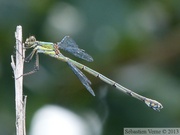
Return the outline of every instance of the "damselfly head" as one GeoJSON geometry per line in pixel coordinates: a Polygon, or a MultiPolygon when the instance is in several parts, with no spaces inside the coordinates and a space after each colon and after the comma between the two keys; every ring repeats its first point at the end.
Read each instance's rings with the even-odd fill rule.
{"type": "Polygon", "coordinates": [[[37,39],[33,36],[30,36],[30,37],[26,39],[25,43],[25,47],[32,47],[30,46],[34,45],[34,43],[36,40],[37,39]]]}

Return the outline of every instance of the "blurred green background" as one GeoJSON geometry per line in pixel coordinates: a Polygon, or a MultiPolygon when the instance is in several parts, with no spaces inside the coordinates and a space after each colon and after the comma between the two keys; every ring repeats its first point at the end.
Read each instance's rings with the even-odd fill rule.
{"type": "MultiPolygon", "coordinates": [[[[94,58],[94,62],[90,63],[79,59],[65,52],[63,54],[84,64],[140,94],[158,101],[162,103],[164,107],[161,112],[157,112],[149,108],[143,103],[135,99],[128,96],[98,79],[85,73],[92,82],[92,87],[95,92],[96,96],[94,97],[87,91],[65,63],[41,54],[40,55],[40,70],[35,74],[24,77],[24,95],[28,95],[27,104],[27,132],[30,133],[32,118],[36,111],[45,105],[49,104],[63,107],[75,113],[80,117],[84,117],[85,112],[92,111],[97,115],[102,127],[98,134],[107,135],[112,135],[123,134],[123,127],[179,127],[180,123],[180,61],[180,0],[161,0],[157,1],[143,0],[101,0],[97,1],[79,0],[69,0],[65,1],[53,0],[46,0],[42,1],[32,0],[0,0],[0,99],[0,134],[5,135],[10,135],[15,134],[15,107],[14,80],[12,70],[10,64],[10,55],[14,54],[15,39],[14,34],[17,25],[22,25],[23,29],[23,41],[32,34],[38,39],[36,40],[58,42],[65,36],[69,35],[75,40],[78,45],[94,58]]],[[[25,72],[32,70],[34,66],[34,60],[30,63],[25,63],[25,72]]],[[[25,51],[27,55],[31,51],[25,51]]]]}

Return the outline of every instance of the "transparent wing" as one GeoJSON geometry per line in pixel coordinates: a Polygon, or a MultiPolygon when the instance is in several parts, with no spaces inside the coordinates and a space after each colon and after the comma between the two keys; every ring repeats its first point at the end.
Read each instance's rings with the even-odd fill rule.
{"type": "Polygon", "coordinates": [[[93,60],[93,58],[82,49],[78,48],[78,46],[73,39],[68,36],[66,36],[61,40],[62,41],[57,43],[59,48],[68,52],[79,58],[83,59],[87,61],[92,62],[93,60]]]}
{"type": "Polygon", "coordinates": [[[74,73],[79,79],[81,82],[92,95],[95,96],[94,92],[90,86],[91,82],[90,81],[77,67],[70,62],[69,61],[67,62],[70,67],[74,73]]]}

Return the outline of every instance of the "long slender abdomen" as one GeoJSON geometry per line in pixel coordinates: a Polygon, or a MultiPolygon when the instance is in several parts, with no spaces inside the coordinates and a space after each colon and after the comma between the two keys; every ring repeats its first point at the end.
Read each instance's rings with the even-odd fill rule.
{"type": "Polygon", "coordinates": [[[101,74],[94,70],[84,65],[73,60],[66,57],[66,60],[71,62],[76,66],[81,69],[96,77],[97,77],[101,80],[112,86],[113,86],[119,90],[129,95],[130,96],[142,101],[149,107],[157,111],[161,111],[159,110],[163,108],[162,104],[155,100],[150,99],[140,95],[124,87],[118,83],[117,83],[114,81],[101,74]]]}

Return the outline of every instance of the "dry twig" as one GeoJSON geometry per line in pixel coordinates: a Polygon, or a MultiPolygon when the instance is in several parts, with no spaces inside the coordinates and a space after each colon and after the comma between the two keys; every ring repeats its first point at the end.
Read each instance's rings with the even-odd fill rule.
{"type": "Polygon", "coordinates": [[[24,44],[22,44],[22,28],[21,26],[17,26],[15,34],[16,42],[16,61],[15,63],[12,54],[11,57],[11,65],[14,73],[15,83],[15,99],[16,117],[16,135],[24,135],[26,134],[25,127],[25,112],[26,100],[26,96],[23,101],[23,76],[20,76],[23,74],[24,58],[25,55],[24,44]]]}

